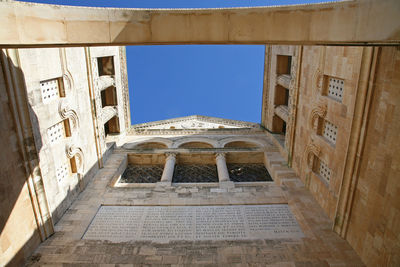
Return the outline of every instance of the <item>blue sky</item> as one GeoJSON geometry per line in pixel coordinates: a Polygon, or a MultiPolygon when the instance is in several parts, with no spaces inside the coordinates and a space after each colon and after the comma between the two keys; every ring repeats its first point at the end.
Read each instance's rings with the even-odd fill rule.
{"type": "MultiPolygon", "coordinates": [[[[203,115],[254,122],[259,123],[261,119],[261,112],[265,45],[170,45],[166,46],[127,46],[128,75],[130,91],[131,119],[133,124],[184,116],[195,115],[203,115]]],[[[264,0],[238,0],[234,1],[222,0],[122,0],[80,0],[35,0],[30,2],[70,5],[107,7],[144,8],[201,8],[280,5],[322,2],[317,0],[286,0],[282,1],[264,0]]]]}

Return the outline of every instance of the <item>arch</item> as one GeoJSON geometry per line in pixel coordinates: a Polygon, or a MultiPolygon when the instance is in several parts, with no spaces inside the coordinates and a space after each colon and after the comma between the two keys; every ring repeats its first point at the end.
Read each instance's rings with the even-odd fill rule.
{"type": "Polygon", "coordinates": [[[142,140],[138,141],[124,144],[123,147],[123,148],[127,149],[131,149],[144,148],[144,149],[149,148],[171,148],[173,143],[171,140],[164,138],[150,138],[152,139],[142,140]]]}
{"type": "Polygon", "coordinates": [[[229,142],[224,145],[225,148],[252,148],[259,147],[259,145],[252,142],[244,141],[231,141],[233,142],[229,142]]]}
{"type": "Polygon", "coordinates": [[[138,144],[133,148],[144,149],[157,149],[168,148],[168,146],[166,144],[158,142],[143,142],[138,144]]]}
{"type": "Polygon", "coordinates": [[[213,148],[213,145],[209,144],[210,143],[200,142],[188,142],[183,144],[182,144],[178,147],[181,148],[213,148]]]}
{"type": "Polygon", "coordinates": [[[223,147],[240,147],[245,148],[258,147],[262,148],[272,145],[263,140],[258,140],[253,138],[241,137],[231,137],[220,140],[219,142],[222,148],[223,147]],[[237,145],[239,146],[234,146],[237,145]]]}
{"type": "Polygon", "coordinates": [[[186,137],[188,138],[184,138],[176,140],[171,148],[186,147],[182,145],[184,145],[188,143],[197,143],[192,145],[199,145],[194,147],[199,148],[199,147],[206,148],[217,148],[218,146],[218,142],[215,140],[209,138],[203,137],[186,137]]]}

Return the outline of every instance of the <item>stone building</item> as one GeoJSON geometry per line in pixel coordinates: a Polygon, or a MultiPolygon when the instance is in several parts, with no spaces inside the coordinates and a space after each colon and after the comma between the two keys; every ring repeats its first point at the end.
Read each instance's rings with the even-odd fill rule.
{"type": "Polygon", "coordinates": [[[29,4],[0,1],[0,41],[1,53],[0,86],[1,90],[0,137],[2,147],[0,189],[0,265],[45,264],[161,264],[314,265],[395,266],[400,264],[399,150],[400,58],[400,6],[398,1],[355,1],[300,6],[244,9],[160,10],[98,9],[29,4]],[[124,47],[114,45],[189,43],[266,44],[262,116],[260,124],[200,116],[192,116],[131,126],[125,52],[124,47]],[[134,223],[147,230],[132,236],[134,223]],[[202,234],[192,235],[197,224],[204,226],[202,234]],[[197,219],[188,220],[195,209],[197,219]],[[138,220],[129,209],[139,213],[138,220]]]}

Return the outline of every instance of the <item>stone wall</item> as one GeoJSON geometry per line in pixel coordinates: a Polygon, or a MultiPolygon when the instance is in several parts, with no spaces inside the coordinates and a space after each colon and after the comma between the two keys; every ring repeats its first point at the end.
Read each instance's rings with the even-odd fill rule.
{"type": "MultiPolygon", "coordinates": [[[[86,174],[91,168],[98,169],[94,132],[93,127],[89,87],[86,65],[85,52],[84,48],[49,48],[45,49],[18,49],[22,68],[24,72],[31,113],[32,120],[35,125],[35,140],[40,160],[40,166],[44,181],[47,196],[54,223],[58,221],[80,191],[84,183],[83,178],[89,179],[86,174]],[[55,78],[61,78],[59,86],[63,86],[65,96],[61,96],[48,100],[44,99],[42,90],[47,90],[40,84],[55,78]],[[55,140],[56,133],[50,133],[50,128],[66,121],[68,120],[70,135],[62,134],[58,138],[62,140],[55,140]],[[80,150],[80,159],[74,157],[72,160],[79,160],[81,170],[72,170],[70,155],[66,151],[72,152],[73,148],[80,150]]],[[[65,124],[60,127],[66,129],[65,124]]]]}
{"type": "Polygon", "coordinates": [[[400,186],[399,180],[400,176],[400,145],[399,141],[400,125],[400,50],[395,47],[382,47],[377,66],[371,104],[367,126],[364,138],[364,146],[359,165],[359,171],[354,174],[357,180],[346,239],[358,253],[366,264],[370,266],[396,266],[400,265],[400,186]]]}
{"type": "Polygon", "coordinates": [[[29,188],[27,181],[29,181],[24,158],[21,149],[21,145],[17,130],[18,126],[14,116],[13,105],[12,99],[10,98],[11,90],[6,82],[5,71],[7,67],[4,60],[8,60],[5,54],[2,50],[0,55],[2,60],[0,71],[0,144],[2,151],[0,155],[1,172],[0,173],[0,227],[1,231],[0,242],[0,265],[4,266],[8,263],[11,265],[18,266],[23,264],[25,259],[38,245],[41,241],[35,218],[34,208],[31,199],[29,188]]]}
{"type": "Polygon", "coordinates": [[[303,49],[300,78],[299,97],[293,158],[293,167],[300,176],[302,180],[331,219],[333,220],[343,175],[353,116],[355,101],[355,95],[357,91],[363,47],[328,47],[306,46],[303,49]],[[344,86],[342,90],[342,100],[339,101],[328,95],[329,81],[332,77],[344,82],[344,86]],[[326,121],[337,127],[335,137],[327,138],[323,133],[326,121]],[[330,175],[323,176],[319,166],[321,161],[327,165],[330,175]]]}

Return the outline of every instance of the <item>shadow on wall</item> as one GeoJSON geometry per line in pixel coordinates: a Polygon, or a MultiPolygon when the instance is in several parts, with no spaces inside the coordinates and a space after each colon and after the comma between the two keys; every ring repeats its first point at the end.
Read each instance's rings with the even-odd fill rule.
{"type": "MultiPolygon", "coordinates": [[[[39,164],[40,160],[38,156],[43,146],[39,126],[38,118],[29,103],[26,88],[24,74],[20,67],[14,63],[18,61],[16,50],[11,49],[7,50],[3,49],[0,55],[0,146],[3,150],[0,154],[0,165],[2,170],[0,176],[0,265],[18,266],[24,264],[27,258],[31,255],[41,242],[54,233],[52,216],[48,205],[39,164]]],[[[69,188],[65,198],[57,207],[53,207],[60,218],[99,169],[98,165],[94,164],[86,173],[81,183],[77,183],[74,188],[69,188]]]]}

